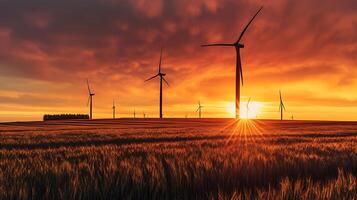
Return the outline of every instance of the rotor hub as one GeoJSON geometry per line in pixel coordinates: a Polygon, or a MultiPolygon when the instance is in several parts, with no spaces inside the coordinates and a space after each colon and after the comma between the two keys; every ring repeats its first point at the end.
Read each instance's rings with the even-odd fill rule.
{"type": "Polygon", "coordinates": [[[244,48],[244,44],[241,44],[239,43],[235,46],[239,48],[244,48]]]}

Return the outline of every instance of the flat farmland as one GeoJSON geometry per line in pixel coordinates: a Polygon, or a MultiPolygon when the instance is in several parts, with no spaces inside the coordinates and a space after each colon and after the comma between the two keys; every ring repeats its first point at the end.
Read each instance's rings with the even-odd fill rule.
{"type": "Polygon", "coordinates": [[[357,199],[357,122],[294,121],[258,120],[208,119],[124,119],[106,120],[87,120],[36,122],[17,122],[0,124],[0,199],[253,199],[357,199]]]}

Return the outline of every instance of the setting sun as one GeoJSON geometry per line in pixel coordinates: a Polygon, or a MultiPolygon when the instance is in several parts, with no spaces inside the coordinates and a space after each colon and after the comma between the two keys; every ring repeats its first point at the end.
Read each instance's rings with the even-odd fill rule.
{"type": "Polygon", "coordinates": [[[258,102],[255,102],[253,101],[248,104],[250,105],[247,105],[247,102],[243,102],[241,103],[240,114],[240,118],[245,119],[256,119],[257,117],[260,113],[262,103],[258,102]]]}
{"type": "MultiPolygon", "coordinates": [[[[241,102],[240,107],[240,118],[243,119],[255,119],[261,114],[262,104],[263,103],[259,102],[251,101],[247,108],[247,102],[245,101],[246,102],[241,102]]],[[[235,115],[235,105],[234,103],[230,103],[228,104],[227,104],[226,108],[228,112],[230,117],[234,117],[235,115]]]]}

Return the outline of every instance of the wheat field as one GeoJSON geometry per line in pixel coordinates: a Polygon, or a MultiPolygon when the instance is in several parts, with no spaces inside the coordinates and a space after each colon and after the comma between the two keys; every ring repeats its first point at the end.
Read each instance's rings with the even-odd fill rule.
{"type": "Polygon", "coordinates": [[[202,119],[119,119],[115,120],[85,120],[69,121],[0,123],[0,199],[357,199],[357,122],[283,121],[263,120],[202,119]]]}

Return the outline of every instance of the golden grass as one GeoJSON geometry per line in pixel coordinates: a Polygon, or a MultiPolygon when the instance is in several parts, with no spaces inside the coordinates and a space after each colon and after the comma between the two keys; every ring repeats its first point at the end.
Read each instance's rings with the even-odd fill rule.
{"type": "Polygon", "coordinates": [[[255,126],[213,120],[146,121],[148,120],[124,121],[95,121],[83,127],[81,123],[55,124],[8,125],[0,127],[0,199],[253,199],[356,199],[357,155],[357,124],[313,123],[280,123],[275,121],[251,122],[255,126]],[[236,126],[244,127],[244,132],[240,128],[236,126]]]}

